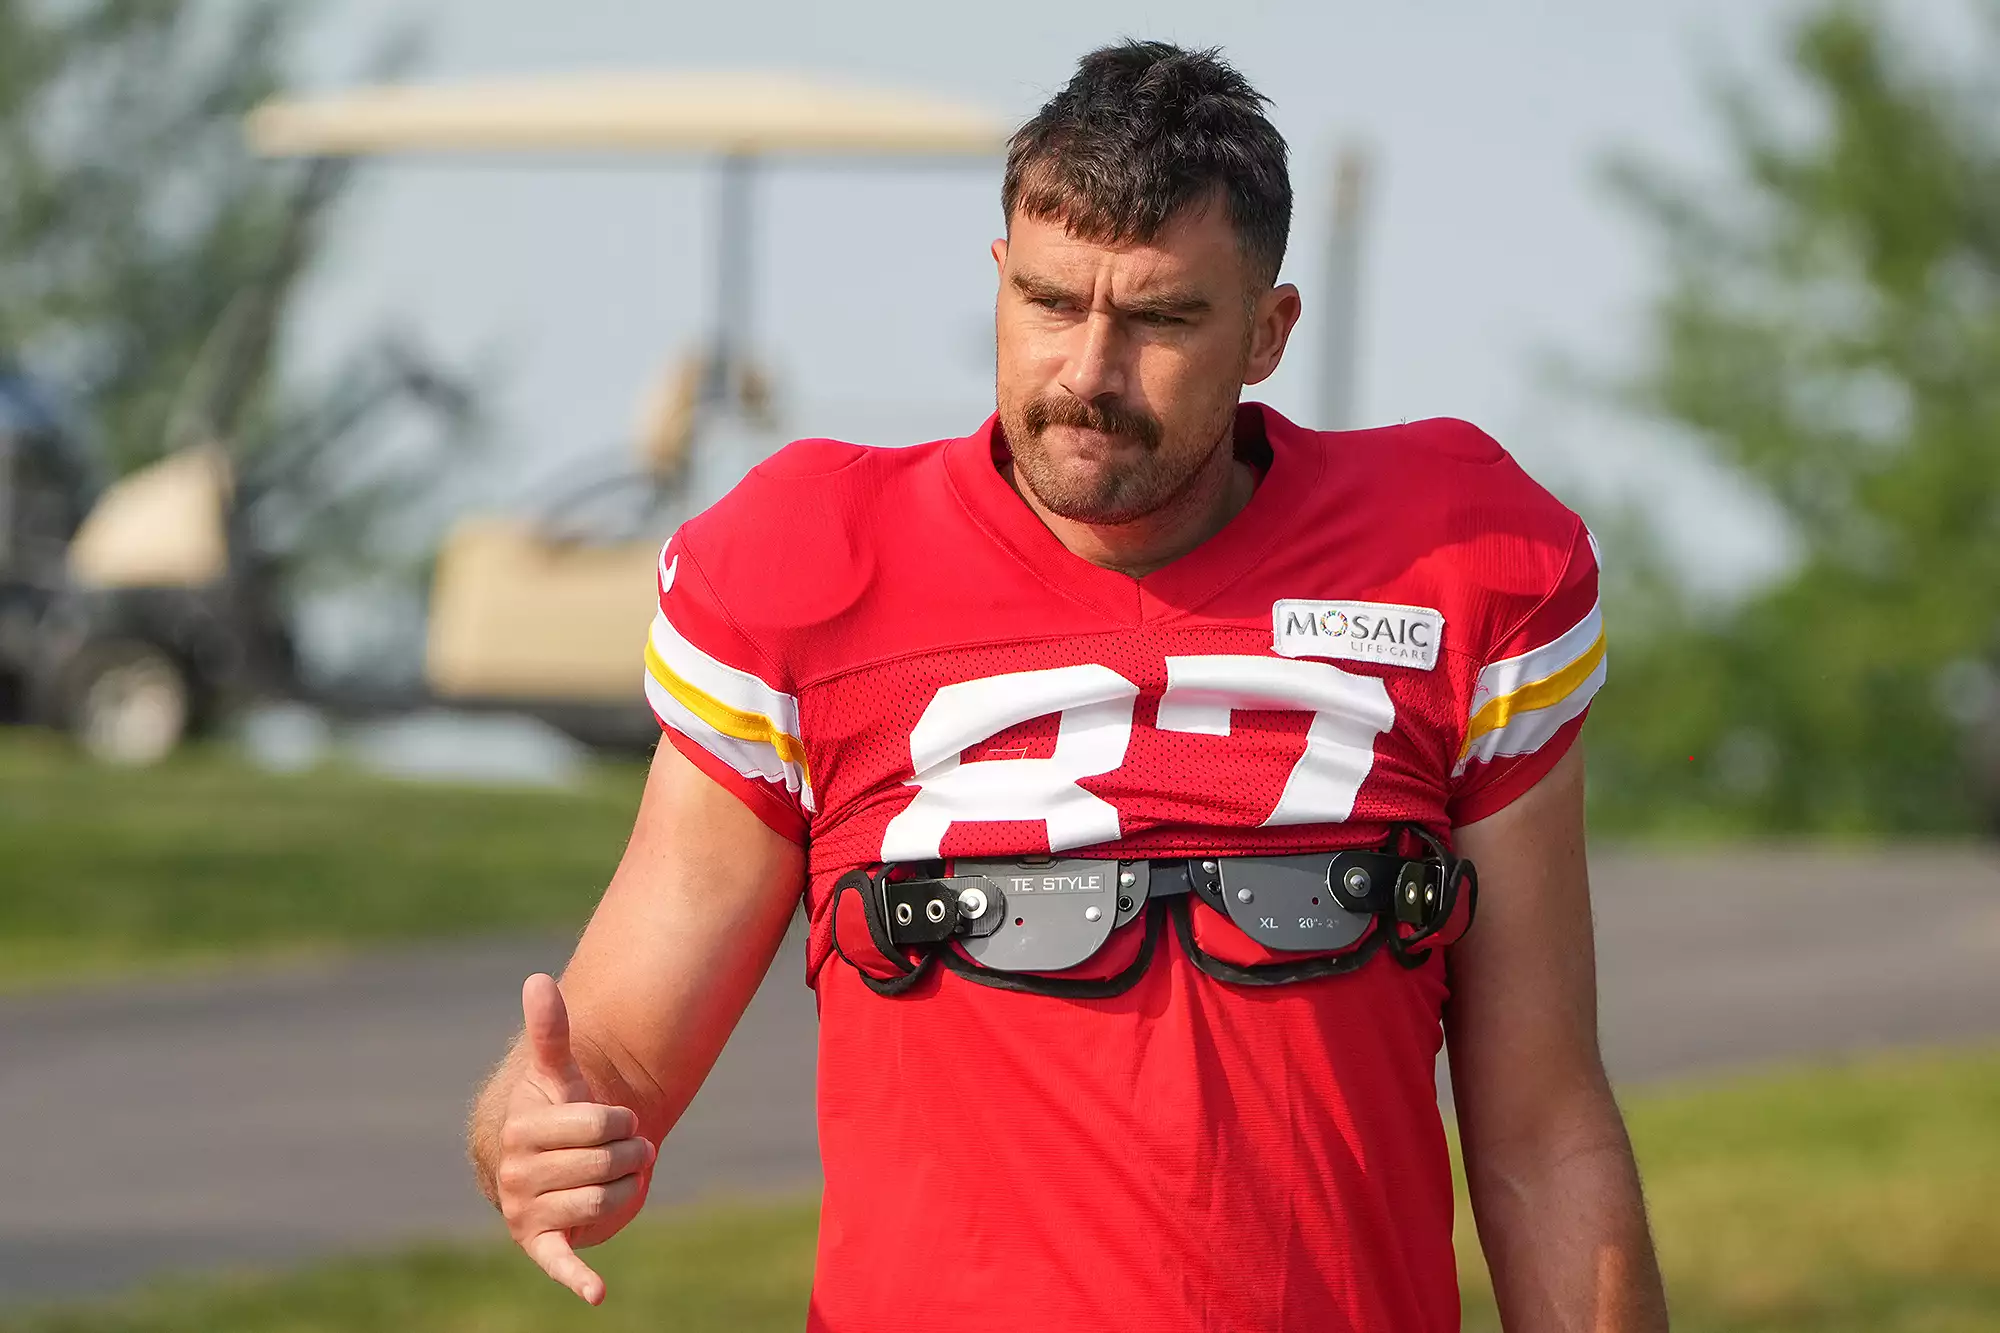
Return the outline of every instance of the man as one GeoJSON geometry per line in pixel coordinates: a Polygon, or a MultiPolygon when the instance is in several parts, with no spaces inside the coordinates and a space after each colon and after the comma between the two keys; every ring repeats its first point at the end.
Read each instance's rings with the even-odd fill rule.
{"type": "Polygon", "coordinates": [[[665,729],[628,851],[562,980],[528,979],[524,1037],[481,1094],[471,1134],[482,1183],[528,1254],[591,1303],[605,1287],[574,1251],[612,1235],[640,1208],[658,1144],[694,1094],[766,968],[803,890],[820,1018],[819,1126],[826,1180],[810,1328],[1456,1330],[1451,1181],[1432,1072],[1446,1030],[1474,1209],[1509,1328],[1663,1329],[1664,1309],[1629,1146],[1597,1054],[1578,728],[1604,668],[1593,548],[1585,528],[1477,430],[1451,420],[1320,435],[1238,397],[1275,370],[1301,309],[1296,289],[1276,283],[1292,207],[1283,144],[1246,81],[1214,55],[1131,42],[1099,51],[1012,141],[1003,191],[996,418],[967,438],[896,450],[805,440],[779,453],[665,547],[646,687],[665,729]]]}

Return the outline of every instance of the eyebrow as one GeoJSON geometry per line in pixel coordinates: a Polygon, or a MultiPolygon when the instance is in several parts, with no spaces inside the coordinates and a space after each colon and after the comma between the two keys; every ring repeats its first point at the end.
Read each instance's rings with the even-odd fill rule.
{"type": "Polygon", "coordinates": [[[1011,280],[1013,286],[1022,295],[1031,300],[1064,300],[1079,302],[1077,295],[1059,283],[1027,274],[1015,273],[1011,280]]]}
{"type": "MultiPolygon", "coordinates": [[[[1213,304],[1199,293],[1185,290],[1170,289],[1161,292],[1137,296],[1119,303],[1116,308],[1123,314],[1147,314],[1183,316],[1207,313],[1213,304]]],[[[1059,283],[1029,274],[1016,273],[1010,281],[1018,292],[1029,299],[1069,300],[1082,305],[1088,301],[1059,283]]]]}
{"type": "Polygon", "coordinates": [[[1211,309],[1211,302],[1194,291],[1170,290],[1163,292],[1135,297],[1120,305],[1120,309],[1129,314],[1152,314],[1182,316],[1205,313],[1211,309]]]}

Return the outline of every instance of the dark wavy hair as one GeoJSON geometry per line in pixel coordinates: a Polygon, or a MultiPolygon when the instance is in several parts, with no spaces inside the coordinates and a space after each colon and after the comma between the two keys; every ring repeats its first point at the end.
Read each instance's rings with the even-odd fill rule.
{"type": "Polygon", "coordinates": [[[1011,137],[1001,200],[1009,224],[1017,214],[1056,222],[1084,239],[1109,244],[1152,241],[1180,211],[1221,195],[1254,275],[1267,284],[1275,282],[1287,246],[1293,199],[1287,165],[1288,145],[1263,112],[1269,102],[1215,50],[1192,51],[1163,42],[1125,41],[1084,55],[1072,80],[1011,137]]]}

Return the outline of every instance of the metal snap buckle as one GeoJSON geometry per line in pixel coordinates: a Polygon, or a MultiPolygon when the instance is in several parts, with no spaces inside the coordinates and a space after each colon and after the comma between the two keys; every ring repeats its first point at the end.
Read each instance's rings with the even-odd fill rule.
{"type": "Polygon", "coordinates": [[[1398,876],[1395,895],[1395,913],[1399,923],[1426,929],[1433,924],[1442,902],[1444,870],[1442,864],[1432,861],[1412,861],[1405,864],[1398,876]]]}

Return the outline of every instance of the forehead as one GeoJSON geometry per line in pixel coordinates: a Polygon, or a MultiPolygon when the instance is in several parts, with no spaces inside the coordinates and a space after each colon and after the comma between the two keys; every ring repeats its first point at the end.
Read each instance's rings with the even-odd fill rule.
{"type": "Polygon", "coordinates": [[[1108,277],[1120,290],[1132,292],[1163,286],[1214,288],[1246,282],[1247,273],[1239,239],[1220,199],[1182,209],[1155,235],[1145,240],[1104,241],[1077,233],[1061,220],[1016,213],[1009,223],[1009,266],[1051,279],[1072,279],[1092,283],[1108,277]]]}

